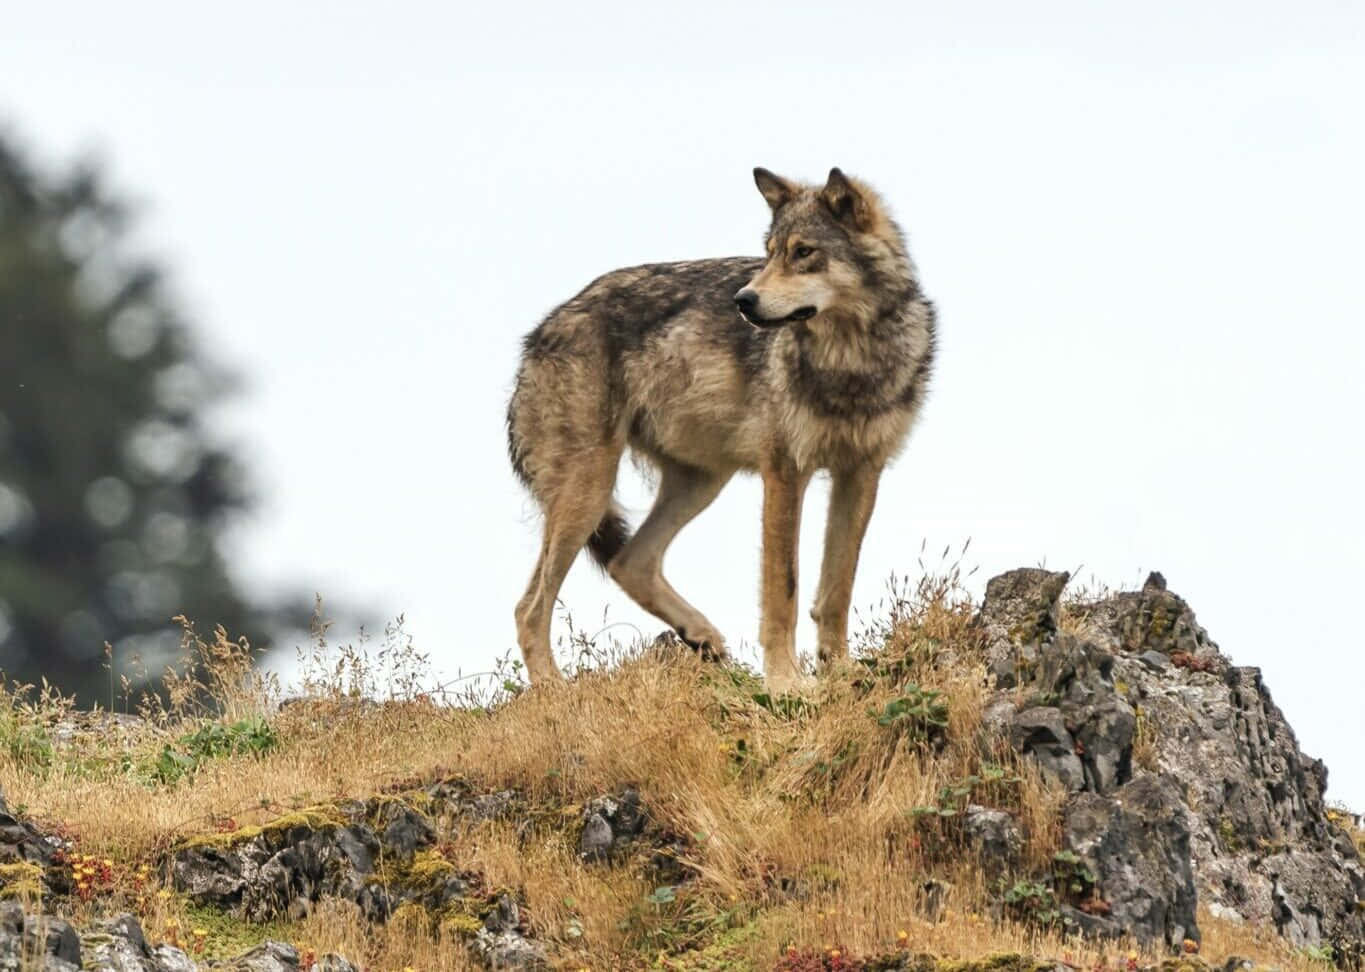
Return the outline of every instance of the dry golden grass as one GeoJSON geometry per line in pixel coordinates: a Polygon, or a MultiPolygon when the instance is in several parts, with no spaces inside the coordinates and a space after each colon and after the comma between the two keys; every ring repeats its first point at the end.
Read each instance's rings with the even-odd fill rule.
{"type": "MultiPolygon", "coordinates": [[[[854,662],[803,702],[769,701],[753,676],[704,665],[688,655],[638,654],[560,685],[533,688],[490,708],[436,705],[409,683],[395,701],[368,705],[351,691],[374,678],[353,655],[348,682],[314,682],[308,700],[276,709],[268,681],[257,679],[223,635],[196,648],[201,666],[224,665],[204,683],[234,717],[268,716],[281,743],[265,755],[214,759],[178,784],[155,784],[139,769],[172,739],[202,722],[204,695],[182,674],[172,706],[160,710],[123,759],[99,761],[77,747],[43,760],[0,745],[0,770],[9,802],[41,820],[61,824],[85,852],[115,861],[116,885],[90,906],[138,910],[152,940],[205,941],[209,954],[270,933],[318,954],[335,950],[372,969],[454,970],[477,967],[463,943],[411,910],[382,927],[369,927],[349,904],[323,903],[303,920],[260,930],[209,915],[161,888],[167,851],[180,838],[212,831],[229,817],[235,827],[265,821],[285,810],[460,774],[490,790],[513,788],[552,822],[526,827],[517,820],[441,827],[454,861],[482,874],[487,886],[514,889],[536,934],[563,968],[770,968],[789,944],[871,955],[905,947],[949,957],[972,958],[1004,951],[1063,957],[1085,968],[1127,957],[1128,945],[1088,946],[990,917],[999,893],[954,837],[952,811],[969,800],[1015,810],[1024,829],[1026,869],[1044,873],[1058,848],[1061,795],[980,725],[987,692],[967,601],[950,582],[899,599],[867,639],[877,650],[873,663],[854,662]],[[686,862],[697,874],[668,901],[650,901],[655,884],[639,860],[612,868],[579,860],[575,826],[582,801],[636,785],[656,825],[687,840],[686,862]],[[925,700],[915,687],[939,692],[948,709],[942,731],[908,719],[878,721],[898,699],[925,700]],[[925,899],[929,881],[940,882],[942,900],[925,899]]],[[[1203,917],[1209,959],[1235,952],[1288,970],[1314,967],[1277,942],[1203,917]]]]}

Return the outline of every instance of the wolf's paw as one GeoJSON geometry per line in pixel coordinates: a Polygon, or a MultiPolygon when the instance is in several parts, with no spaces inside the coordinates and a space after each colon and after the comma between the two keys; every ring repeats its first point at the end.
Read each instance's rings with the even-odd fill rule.
{"type": "Polygon", "coordinates": [[[694,636],[689,632],[679,630],[676,635],[704,661],[723,663],[729,661],[729,653],[721,636],[715,632],[703,632],[698,635],[694,636]]]}
{"type": "Polygon", "coordinates": [[[765,682],[771,695],[775,696],[786,695],[808,695],[817,688],[818,683],[815,677],[801,672],[786,672],[784,673],[775,673],[765,676],[765,682]]]}

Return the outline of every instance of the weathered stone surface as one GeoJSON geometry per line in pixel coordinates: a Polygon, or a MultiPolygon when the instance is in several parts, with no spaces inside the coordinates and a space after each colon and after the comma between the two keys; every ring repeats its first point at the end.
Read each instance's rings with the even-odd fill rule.
{"type": "Polygon", "coordinates": [[[964,810],[962,820],[964,834],[968,842],[978,853],[983,869],[989,878],[1010,870],[1017,866],[1023,846],[1022,831],[1013,816],[1006,811],[970,804],[964,810]]]}
{"type": "MultiPolygon", "coordinates": [[[[34,889],[45,896],[55,892],[65,892],[70,889],[66,874],[51,868],[55,855],[66,847],[61,840],[45,834],[33,823],[12,813],[5,800],[3,792],[0,792],[0,866],[26,863],[35,865],[41,870],[36,879],[39,887],[34,889]]],[[[5,880],[0,877],[0,887],[4,886],[5,880]]]]}
{"type": "Polygon", "coordinates": [[[228,961],[207,963],[210,969],[221,969],[225,972],[297,972],[300,968],[300,956],[294,945],[273,941],[267,941],[228,961]]]}
{"type": "MultiPolygon", "coordinates": [[[[392,796],[295,812],[251,830],[191,840],[174,851],[171,874],[174,885],[199,903],[219,907],[248,920],[301,917],[324,897],[353,901],[368,920],[385,921],[398,907],[411,903],[434,915],[454,913],[481,923],[468,946],[491,969],[539,968],[545,964],[544,947],[530,940],[514,898],[503,893],[490,901],[478,875],[457,868],[436,846],[437,830],[430,817],[476,825],[484,820],[511,815],[522,801],[515,792],[476,793],[462,780],[445,780],[425,788],[412,802],[392,796]]],[[[590,833],[584,849],[606,856],[643,833],[647,819],[636,790],[628,789],[615,796],[594,800],[586,808],[590,833]]],[[[258,950],[234,961],[233,970],[270,970],[290,960],[282,953],[258,950]]],[[[350,967],[334,956],[316,967],[346,972],[350,967]]]]}
{"type": "Polygon", "coordinates": [[[579,845],[580,856],[589,861],[600,861],[606,858],[612,847],[614,836],[607,820],[599,813],[594,812],[589,814],[584,826],[579,845]]]}
{"type": "Polygon", "coordinates": [[[417,849],[431,845],[436,840],[436,830],[428,818],[412,807],[400,801],[390,801],[381,805],[377,814],[376,827],[383,827],[380,842],[387,851],[397,854],[401,863],[410,863],[417,849]]]}
{"type": "Polygon", "coordinates": [[[1111,798],[1092,793],[1078,794],[1067,807],[1064,831],[1066,845],[1086,863],[1103,900],[1109,904],[1108,922],[1144,943],[1163,942],[1175,946],[1187,939],[1200,939],[1195,917],[1197,899],[1185,807],[1177,787],[1170,779],[1144,774],[1124,785],[1111,798]]]}
{"type": "MultiPolygon", "coordinates": [[[[1059,624],[1060,576],[1041,571],[1016,571],[990,581],[979,619],[998,658],[1014,659],[998,693],[987,702],[985,723],[1003,728],[1019,750],[1034,756],[1046,773],[1073,792],[1067,811],[1086,840],[1126,860],[1143,861],[1141,842],[1156,833],[1172,848],[1181,845],[1170,819],[1184,818],[1189,858],[1199,899],[1218,915],[1274,927],[1296,946],[1332,946],[1337,955],[1356,953],[1365,937],[1365,868],[1347,833],[1326,817],[1326,767],[1303,754],[1256,668],[1233,666],[1199,625],[1191,608],[1155,573],[1138,592],[1124,592],[1068,609],[1067,625],[1059,624]],[[1144,768],[1171,784],[1162,799],[1134,803],[1131,779],[1144,768]],[[1119,830],[1107,839],[1094,820],[1119,830]],[[1144,806],[1157,816],[1140,827],[1144,806]],[[1114,807],[1096,796],[1117,797],[1121,809],[1114,807]],[[1134,765],[1140,737],[1143,767],[1134,765]]],[[[1164,928],[1197,937],[1181,883],[1164,889],[1165,907],[1135,896],[1109,914],[1075,917],[1076,926],[1096,932],[1164,928]]]]}
{"type": "MultiPolygon", "coordinates": [[[[300,917],[317,901],[327,896],[356,902],[368,919],[386,919],[392,904],[384,889],[365,880],[373,871],[382,844],[368,824],[309,819],[301,814],[297,822],[284,821],[244,840],[190,845],[176,852],[171,873],[174,886],[202,904],[211,904],[250,920],[265,921],[279,916],[300,917]]],[[[396,859],[401,857],[400,847],[393,850],[396,859]]]]}
{"type": "Polygon", "coordinates": [[[1011,722],[1011,739],[1020,752],[1034,756],[1046,774],[1068,790],[1076,792],[1083,788],[1085,780],[1084,768],[1075,752],[1075,741],[1066,727],[1061,711],[1057,707],[1037,706],[1016,713],[1011,722]]]}
{"type": "Polygon", "coordinates": [[[327,953],[319,957],[314,967],[314,972],[359,972],[356,966],[345,958],[334,953],[327,953]]]}
{"type": "Polygon", "coordinates": [[[603,796],[588,802],[584,808],[584,825],[579,847],[581,856],[587,860],[606,860],[613,852],[621,851],[642,834],[648,822],[648,817],[641,804],[639,792],[632,786],[613,796],[603,796]]]}
{"type": "MultiPolygon", "coordinates": [[[[179,948],[164,944],[149,949],[141,925],[129,914],[96,922],[81,935],[69,924],[48,916],[26,915],[18,904],[7,902],[0,905],[0,972],[40,969],[44,972],[71,972],[82,969],[88,972],[200,972],[201,968],[232,970],[236,972],[301,972],[299,955],[291,945],[269,941],[234,959],[211,961],[201,966],[179,948]],[[41,955],[38,966],[31,960],[41,955]]],[[[339,956],[325,956],[314,968],[320,972],[356,972],[353,965],[339,956]]]]}
{"type": "Polygon", "coordinates": [[[992,578],[988,583],[986,595],[976,621],[983,635],[983,647],[988,669],[995,677],[998,688],[1009,688],[1017,684],[1021,674],[1030,671],[1037,658],[1039,648],[1051,642],[1058,629],[1058,599],[1069,577],[1067,573],[1049,571],[1037,568],[1020,568],[992,578]]]}
{"type": "Polygon", "coordinates": [[[470,943],[470,949],[491,971],[512,970],[543,969],[548,967],[545,950],[542,945],[529,939],[524,933],[517,904],[509,895],[501,895],[493,909],[485,919],[484,926],[470,943]]]}

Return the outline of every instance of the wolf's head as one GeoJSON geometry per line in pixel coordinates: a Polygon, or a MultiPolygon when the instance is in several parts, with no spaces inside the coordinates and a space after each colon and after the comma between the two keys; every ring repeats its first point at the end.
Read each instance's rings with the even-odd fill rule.
{"type": "Polygon", "coordinates": [[[872,189],[832,168],[824,187],[796,184],[761,168],[753,170],[757,187],[772,209],[772,222],[765,240],[768,262],[733,298],[742,316],[756,327],[774,327],[809,320],[832,310],[855,321],[875,318],[892,289],[911,273],[900,234],[872,189]]]}

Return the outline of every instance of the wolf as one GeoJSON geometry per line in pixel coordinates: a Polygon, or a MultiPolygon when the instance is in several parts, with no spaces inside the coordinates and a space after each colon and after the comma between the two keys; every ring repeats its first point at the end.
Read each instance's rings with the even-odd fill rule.
{"type": "Polygon", "coordinates": [[[797,545],[804,493],[816,471],[830,474],[831,492],[821,571],[811,615],[818,627],[818,660],[822,672],[848,657],[848,617],[857,562],[883,470],[904,444],[925,398],[935,352],[936,308],[923,294],[902,232],[873,188],[834,167],[823,185],[797,183],[756,167],[753,179],[772,212],[763,255],[644,265],[607,272],[549,314],[525,339],[506,418],[511,467],[545,513],[540,553],[528,587],[515,609],[518,642],[532,683],[561,678],[549,642],[553,606],[570,566],[583,547],[637,604],[672,627],[685,642],[710,657],[728,657],[723,635],[663,577],[661,562],[678,531],[707,507],[737,471],[762,477],[760,635],[765,679],[773,692],[797,691],[809,683],[796,655],[797,545]],[[612,493],[625,451],[657,471],[658,492],[651,510],[633,535],[612,493]]]}

